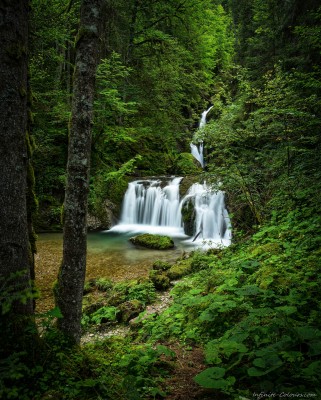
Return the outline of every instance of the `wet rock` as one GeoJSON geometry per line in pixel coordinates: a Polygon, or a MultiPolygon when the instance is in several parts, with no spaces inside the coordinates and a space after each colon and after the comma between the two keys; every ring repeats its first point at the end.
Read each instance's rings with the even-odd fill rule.
{"type": "Polygon", "coordinates": [[[142,302],[138,300],[131,300],[120,304],[119,309],[120,311],[117,317],[118,321],[126,323],[130,321],[132,319],[136,317],[144,310],[144,306],[142,302]]]}

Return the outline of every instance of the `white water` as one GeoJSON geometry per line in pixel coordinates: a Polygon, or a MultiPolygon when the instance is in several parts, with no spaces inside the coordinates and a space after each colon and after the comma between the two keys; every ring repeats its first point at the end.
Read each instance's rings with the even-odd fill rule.
{"type": "MultiPolygon", "coordinates": [[[[195,159],[199,161],[203,169],[205,165],[203,151],[203,141],[201,141],[198,146],[192,143],[190,143],[191,150],[191,154],[195,157],[195,159]]],[[[206,120],[208,112],[212,109],[213,106],[210,107],[202,113],[198,128],[201,129],[206,125],[206,120]]]]}
{"type": "Polygon", "coordinates": [[[229,246],[231,243],[231,222],[227,211],[225,207],[224,194],[222,191],[213,191],[209,189],[206,183],[202,184],[197,183],[192,185],[188,192],[182,201],[182,207],[185,202],[190,200],[193,202],[196,215],[196,218],[194,232],[194,239],[189,239],[197,246],[215,247],[222,246],[229,246]]]}
{"type": "Polygon", "coordinates": [[[180,205],[179,192],[179,185],[182,178],[173,178],[163,188],[160,180],[138,180],[130,183],[124,197],[120,223],[111,229],[115,231],[139,233],[140,232],[161,233],[177,237],[181,236],[185,236],[181,224],[181,216],[179,210],[180,205]]]}
{"type": "Polygon", "coordinates": [[[200,143],[198,146],[192,143],[190,143],[191,150],[191,154],[195,157],[195,159],[199,161],[203,169],[204,167],[204,163],[203,146],[203,142],[200,142],[200,143]]]}
{"type": "Polygon", "coordinates": [[[220,191],[211,191],[206,184],[195,184],[191,186],[187,194],[180,201],[179,194],[179,184],[183,178],[172,178],[163,188],[160,180],[138,180],[130,183],[124,198],[120,223],[112,228],[111,231],[120,232],[143,233],[143,232],[163,234],[178,238],[185,238],[188,244],[198,246],[205,246],[209,247],[226,246],[230,245],[231,239],[230,220],[224,204],[224,193],[220,191]],[[192,238],[184,234],[181,211],[184,204],[189,201],[193,203],[196,216],[195,221],[194,234],[192,238]]]}
{"type": "Polygon", "coordinates": [[[208,112],[214,107],[212,106],[211,106],[206,110],[202,112],[204,113],[202,113],[199,125],[199,129],[202,129],[206,124],[206,120],[208,112]]]}

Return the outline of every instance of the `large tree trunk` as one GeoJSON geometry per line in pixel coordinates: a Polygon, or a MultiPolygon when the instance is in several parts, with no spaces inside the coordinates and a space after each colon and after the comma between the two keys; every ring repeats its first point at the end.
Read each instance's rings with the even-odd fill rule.
{"type": "Polygon", "coordinates": [[[64,209],[64,224],[63,259],[59,274],[56,295],[56,301],[63,316],[58,322],[58,328],[77,344],[80,340],[81,328],[80,322],[82,311],[83,288],[86,268],[87,202],[89,187],[89,178],[93,108],[96,69],[98,62],[99,38],[99,31],[103,0],[83,0],[81,7],[80,25],[76,45],[76,52],[75,71],[73,89],[72,113],[68,153],[67,178],[64,209]]]}
{"type": "Polygon", "coordinates": [[[27,190],[27,172],[28,156],[26,143],[27,129],[27,104],[28,80],[27,76],[28,0],[5,1],[0,0],[0,135],[0,258],[0,269],[1,305],[5,307],[11,299],[16,298],[12,305],[12,313],[27,315],[33,313],[32,300],[25,297],[30,295],[30,266],[26,196],[27,190]],[[24,297],[23,302],[19,301],[19,297],[24,297]]]}

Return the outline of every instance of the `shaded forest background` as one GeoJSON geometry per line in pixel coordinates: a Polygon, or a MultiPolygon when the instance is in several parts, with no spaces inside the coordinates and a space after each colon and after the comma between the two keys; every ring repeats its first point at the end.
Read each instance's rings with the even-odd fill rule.
{"type": "MultiPolygon", "coordinates": [[[[206,0],[108,1],[100,47],[100,63],[97,74],[89,206],[90,213],[102,219],[107,198],[116,215],[130,176],[202,174],[202,178],[224,189],[232,219],[234,243],[228,251],[211,254],[195,254],[191,260],[192,275],[174,290],[175,304],[162,316],[148,320],[134,338],[138,347],[124,340],[106,342],[74,353],[63,348],[63,340],[49,329],[38,356],[26,357],[27,351],[7,357],[0,365],[3,376],[1,390],[4,398],[35,399],[59,398],[64,399],[116,398],[131,399],[165,397],[166,359],[174,356],[162,346],[175,338],[190,350],[197,346],[203,347],[208,368],[196,376],[196,382],[207,390],[199,398],[216,395],[221,399],[238,398],[259,391],[319,392],[321,363],[320,296],[320,253],[321,125],[321,10],[319,1],[206,0]],[[190,143],[204,140],[207,167],[202,172],[190,153],[190,143]],[[205,130],[197,130],[201,112],[212,105],[205,130]],[[139,347],[147,338],[150,344],[145,348],[139,347]],[[60,369],[62,373],[58,378],[54,372],[60,369]]],[[[40,207],[31,206],[37,231],[60,229],[66,174],[67,149],[74,66],[74,51],[79,19],[79,2],[33,0],[31,4],[29,54],[31,121],[30,151],[35,171],[35,193],[40,207]]]]}
{"type": "MultiPolygon", "coordinates": [[[[275,193],[288,194],[287,202],[302,185],[303,191],[316,186],[314,174],[318,174],[319,115],[320,10],[316,1],[300,2],[220,1],[113,2],[109,1],[107,5],[104,33],[101,39],[101,61],[98,71],[92,151],[90,210],[97,215],[101,214],[103,202],[108,199],[119,205],[127,183],[123,178],[130,173],[145,176],[167,174],[185,175],[201,172],[191,158],[189,144],[196,132],[201,112],[213,104],[207,129],[194,137],[195,142],[204,139],[209,179],[222,181],[231,197],[230,206],[235,214],[235,221],[247,229],[269,217],[272,207],[267,205],[275,193]]],[[[35,141],[34,164],[36,175],[36,190],[42,214],[38,227],[45,229],[59,223],[64,193],[65,171],[71,98],[75,35],[77,31],[79,4],[72,1],[67,8],[64,1],[40,2],[34,1],[31,16],[30,80],[33,99],[33,133],[35,141]]]]}

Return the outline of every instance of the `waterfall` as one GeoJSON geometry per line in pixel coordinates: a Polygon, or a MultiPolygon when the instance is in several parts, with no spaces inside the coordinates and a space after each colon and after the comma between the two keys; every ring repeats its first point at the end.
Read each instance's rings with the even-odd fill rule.
{"type": "MultiPolygon", "coordinates": [[[[203,169],[205,165],[204,161],[203,148],[203,141],[201,141],[198,146],[192,143],[190,145],[191,149],[191,153],[195,158],[195,159],[199,161],[203,169]]],[[[212,108],[214,106],[210,106],[209,108],[202,113],[198,128],[201,129],[206,125],[206,118],[208,113],[212,108]]]]}
{"type": "Polygon", "coordinates": [[[210,106],[207,110],[203,111],[199,124],[199,129],[202,129],[206,124],[206,120],[208,112],[214,107],[212,106],[210,106]]]}
{"type": "Polygon", "coordinates": [[[203,147],[203,142],[200,142],[199,146],[196,145],[192,143],[190,143],[191,150],[191,154],[193,155],[195,159],[199,161],[202,167],[203,168],[204,168],[204,164],[203,147]]]}
{"type": "Polygon", "coordinates": [[[202,184],[196,183],[191,186],[186,195],[182,200],[181,207],[188,202],[192,202],[195,213],[194,236],[193,242],[197,240],[196,244],[201,244],[201,242],[205,241],[213,245],[219,245],[228,246],[231,242],[231,222],[227,211],[225,207],[224,194],[222,191],[213,191],[204,183],[202,184]]]}
{"type": "Polygon", "coordinates": [[[180,201],[179,188],[182,178],[180,177],[170,178],[165,184],[160,179],[137,180],[129,183],[128,188],[124,197],[121,216],[120,223],[111,229],[112,231],[125,232],[142,232],[168,234],[174,237],[184,237],[190,244],[202,246],[204,241],[210,243],[215,246],[219,245],[226,246],[230,244],[231,239],[230,220],[224,202],[224,193],[221,191],[214,191],[209,188],[206,183],[202,184],[197,183],[192,185],[185,196],[180,201]],[[192,205],[193,209],[192,215],[193,235],[187,236],[184,232],[182,213],[184,213],[184,207],[192,205]]]}
{"type": "Polygon", "coordinates": [[[179,184],[182,178],[174,178],[162,189],[160,180],[156,180],[136,181],[129,183],[129,185],[124,198],[121,217],[121,224],[139,224],[155,226],[159,226],[180,227],[180,219],[178,218],[179,198],[179,184]]]}

